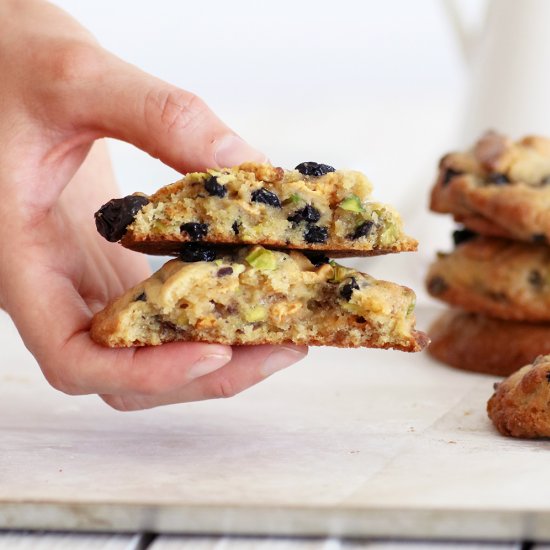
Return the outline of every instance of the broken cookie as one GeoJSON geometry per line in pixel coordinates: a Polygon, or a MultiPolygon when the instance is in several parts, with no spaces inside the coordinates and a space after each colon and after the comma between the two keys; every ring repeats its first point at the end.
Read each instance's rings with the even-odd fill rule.
{"type": "Polygon", "coordinates": [[[225,250],[210,249],[206,243],[192,243],[183,247],[181,257],[169,261],[151,277],[112,302],[92,319],[91,336],[97,343],[111,347],[156,345],[176,340],[211,342],[233,345],[248,344],[280,344],[285,343],[355,347],[393,348],[408,351],[420,351],[427,343],[427,336],[415,329],[414,305],[415,296],[412,290],[393,283],[377,280],[370,276],[315,256],[310,259],[302,253],[273,251],[259,246],[225,250]]]}
{"type": "Polygon", "coordinates": [[[182,179],[159,190],[151,196],[135,195],[113,200],[102,206],[95,216],[98,231],[108,240],[121,242],[125,247],[150,254],[177,255],[183,243],[198,242],[232,245],[260,245],[273,248],[323,251],[333,257],[375,255],[416,249],[416,241],[404,234],[400,215],[392,207],[371,200],[371,184],[361,172],[335,169],[325,164],[306,162],[289,171],[266,164],[245,163],[237,167],[188,174],[182,179]]]}

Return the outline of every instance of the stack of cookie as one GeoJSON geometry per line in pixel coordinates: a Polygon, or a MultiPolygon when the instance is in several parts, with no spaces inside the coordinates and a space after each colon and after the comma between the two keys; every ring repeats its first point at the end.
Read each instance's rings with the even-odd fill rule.
{"type": "Polygon", "coordinates": [[[550,354],[550,198],[550,140],[531,136],[516,142],[494,132],[487,132],[468,152],[448,154],[441,159],[438,178],[431,195],[431,209],[436,212],[449,213],[465,228],[454,233],[455,249],[449,253],[441,253],[429,269],[426,286],[431,295],[459,308],[451,310],[436,321],[431,329],[431,354],[440,360],[458,368],[506,376],[541,354],[550,354]]]}
{"type": "Polygon", "coordinates": [[[110,201],[96,212],[96,226],[102,237],[139,252],[175,256],[156,273],[109,304],[92,321],[91,336],[96,342],[109,347],[154,345],[176,340],[202,341],[234,345],[288,343],[350,347],[363,346],[418,351],[427,344],[426,335],[415,330],[414,291],[340,265],[328,257],[363,256],[415,250],[417,242],[403,233],[401,218],[391,207],[370,200],[371,186],[363,174],[307,161],[288,171],[270,165],[248,163],[237,167],[190,174],[150,196],[139,194],[110,201]]]}

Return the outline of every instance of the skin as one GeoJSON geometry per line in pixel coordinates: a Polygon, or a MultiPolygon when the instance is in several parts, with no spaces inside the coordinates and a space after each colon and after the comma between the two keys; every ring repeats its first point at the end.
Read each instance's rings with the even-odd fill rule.
{"type": "Polygon", "coordinates": [[[265,157],[242,140],[210,111],[201,99],[149,75],[102,49],[90,34],[63,11],[41,0],[3,0],[0,4],[0,20],[9,22],[0,34],[0,106],[0,143],[0,306],[12,317],[27,348],[32,352],[49,383],[58,390],[74,395],[98,393],[106,403],[118,410],[135,410],[173,403],[232,396],[306,356],[307,348],[290,346],[231,347],[196,343],[172,343],[153,348],[111,349],[98,346],[90,339],[88,331],[93,314],[150,273],[145,257],[103,240],[96,231],[92,213],[101,205],[120,194],[115,182],[103,136],[125,140],[183,173],[218,166],[231,166],[247,160],[265,161],[265,157]]]}

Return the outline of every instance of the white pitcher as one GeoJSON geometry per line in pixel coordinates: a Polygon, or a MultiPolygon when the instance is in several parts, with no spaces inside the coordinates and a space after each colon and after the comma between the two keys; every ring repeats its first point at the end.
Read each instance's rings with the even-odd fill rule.
{"type": "Polygon", "coordinates": [[[466,29],[460,10],[460,3],[455,0],[445,0],[445,6],[461,45],[471,78],[471,85],[464,115],[461,135],[462,145],[468,145],[485,130],[491,128],[511,135],[516,138],[526,134],[536,133],[550,136],[550,0],[488,0],[485,22],[478,31],[466,29]]]}

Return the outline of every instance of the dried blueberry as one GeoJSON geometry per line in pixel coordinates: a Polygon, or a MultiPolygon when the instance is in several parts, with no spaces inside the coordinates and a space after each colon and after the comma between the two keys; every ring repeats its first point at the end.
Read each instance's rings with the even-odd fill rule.
{"type": "Polygon", "coordinates": [[[264,188],[259,188],[261,189],[256,190],[251,193],[251,201],[256,202],[263,203],[272,207],[281,208],[281,203],[279,197],[274,193],[264,188]]]}
{"type": "Polygon", "coordinates": [[[197,241],[204,239],[208,232],[208,225],[203,223],[193,222],[189,222],[181,225],[180,228],[180,232],[186,232],[192,240],[197,241]]]}
{"type": "Polygon", "coordinates": [[[233,268],[228,266],[229,267],[223,267],[218,270],[217,275],[218,277],[222,277],[230,275],[233,273],[233,268]]]}
{"type": "Polygon", "coordinates": [[[452,236],[455,247],[474,238],[478,235],[469,229],[464,228],[457,230],[453,231],[452,236]]]}
{"type": "Polygon", "coordinates": [[[182,245],[179,255],[181,260],[185,262],[214,261],[216,257],[216,250],[201,243],[189,243],[182,245]]]}
{"type": "Polygon", "coordinates": [[[353,234],[349,235],[351,239],[356,240],[362,237],[367,237],[374,226],[374,221],[365,221],[356,228],[353,234]]]}
{"type": "Polygon", "coordinates": [[[533,243],[542,244],[546,244],[547,242],[547,238],[545,234],[534,234],[532,237],[532,241],[533,243]]]}
{"type": "Polygon", "coordinates": [[[325,255],[321,253],[311,252],[304,252],[304,254],[315,267],[318,267],[322,265],[330,263],[330,259],[325,255]]]}
{"type": "Polygon", "coordinates": [[[310,161],[301,163],[294,168],[304,175],[319,177],[324,175],[330,172],[334,172],[336,170],[331,166],[310,161]]]}
{"type": "Polygon", "coordinates": [[[146,294],[147,293],[143,292],[137,296],[134,300],[135,301],[144,301],[144,303],[147,299],[146,294]]]}
{"type": "Polygon", "coordinates": [[[462,175],[463,172],[457,171],[451,168],[447,168],[444,173],[442,183],[443,186],[447,186],[454,177],[462,175]]]}
{"type": "Polygon", "coordinates": [[[305,221],[310,223],[314,223],[320,220],[321,215],[318,209],[308,204],[301,209],[297,210],[291,215],[286,219],[289,221],[296,224],[305,221]]]}
{"type": "Polygon", "coordinates": [[[218,183],[216,176],[211,176],[204,182],[204,186],[206,190],[211,196],[224,197],[227,193],[227,188],[223,185],[218,183]]]}
{"type": "Polygon", "coordinates": [[[542,274],[537,270],[533,270],[529,273],[528,278],[528,282],[533,286],[538,289],[539,289],[543,286],[544,282],[544,280],[542,274]]]}
{"type": "Polygon", "coordinates": [[[366,323],[366,319],[362,316],[356,316],[355,319],[356,322],[362,324],[366,323]]]}
{"type": "Polygon", "coordinates": [[[235,220],[231,226],[233,231],[235,235],[238,235],[240,231],[241,223],[240,221],[236,220],[235,220]]]}
{"type": "Polygon", "coordinates": [[[304,233],[304,240],[308,243],[325,243],[328,238],[328,230],[326,227],[322,227],[311,224],[308,224],[306,231],[304,233]]]}
{"type": "Polygon", "coordinates": [[[136,215],[142,207],[150,202],[148,198],[137,195],[131,195],[118,199],[113,199],[102,206],[94,215],[97,231],[106,239],[111,242],[119,241],[123,237],[126,232],[126,228],[134,221],[136,215]]]}
{"type": "Polygon", "coordinates": [[[433,278],[428,281],[427,286],[428,290],[431,295],[437,296],[445,292],[450,288],[446,282],[442,277],[438,276],[434,276],[433,278]]]}
{"type": "Polygon", "coordinates": [[[546,374],[546,378],[549,383],[550,381],[550,372],[549,370],[546,374]]]}
{"type": "Polygon", "coordinates": [[[498,185],[505,185],[511,182],[510,181],[510,180],[506,174],[502,173],[490,173],[487,179],[487,183],[498,185]]]}
{"type": "Polygon", "coordinates": [[[340,294],[347,302],[351,299],[352,294],[354,290],[359,290],[359,286],[356,281],[354,277],[351,277],[350,280],[341,287],[340,294]]]}

